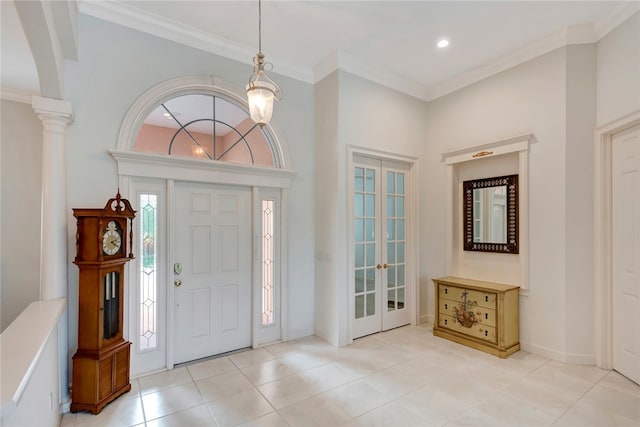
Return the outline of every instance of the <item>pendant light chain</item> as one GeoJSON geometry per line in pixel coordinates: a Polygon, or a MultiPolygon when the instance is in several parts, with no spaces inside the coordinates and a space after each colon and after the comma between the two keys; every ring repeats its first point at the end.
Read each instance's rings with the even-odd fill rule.
{"type": "Polygon", "coordinates": [[[259,53],[261,53],[262,52],[261,47],[261,0],[259,0],[259,38],[259,53]]]}

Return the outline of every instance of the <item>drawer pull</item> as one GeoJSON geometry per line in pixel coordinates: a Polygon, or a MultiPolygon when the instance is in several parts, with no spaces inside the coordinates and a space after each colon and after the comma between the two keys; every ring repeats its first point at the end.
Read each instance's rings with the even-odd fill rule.
{"type": "Polygon", "coordinates": [[[488,313],[485,313],[485,318],[487,321],[488,317],[488,313]]]}
{"type": "Polygon", "coordinates": [[[488,332],[486,329],[484,332],[485,337],[486,336],[488,336],[488,332]]]}
{"type": "Polygon", "coordinates": [[[447,294],[448,294],[448,288],[444,288],[444,293],[447,294]]]}
{"type": "Polygon", "coordinates": [[[489,300],[489,296],[485,295],[485,302],[488,302],[489,300]]]}
{"type": "Polygon", "coordinates": [[[448,310],[448,305],[446,302],[444,306],[445,310],[448,310]]]}
{"type": "Polygon", "coordinates": [[[444,324],[447,325],[448,321],[448,319],[444,319],[444,324]]]}

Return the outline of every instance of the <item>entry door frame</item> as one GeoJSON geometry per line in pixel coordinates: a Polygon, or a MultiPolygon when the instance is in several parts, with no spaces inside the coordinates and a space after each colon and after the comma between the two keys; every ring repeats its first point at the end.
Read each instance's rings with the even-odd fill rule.
{"type": "Polygon", "coordinates": [[[347,266],[345,279],[347,284],[347,308],[346,312],[347,328],[347,344],[351,344],[353,340],[353,324],[355,315],[354,310],[355,299],[350,285],[355,267],[353,218],[353,204],[351,200],[354,192],[354,186],[352,175],[355,165],[354,156],[360,156],[385,161],[404,163],[408,166],[407,181],[410,185],[411,192],[408,196],[409,202],[405,209],[410,216],[410,224],[405,229],[405,235],[413,236],[405,249],[413,264],[406,273],[407,281],[412,281],[406,288],[410,294],[413,303],[409,305],[411,325],[419,324],[419,303],[420,299],[418,259],[419,249],[418,233],[419,227],[419,218],[418,211],[419,203],[417,181],[419,173],[418,157],[394,153],[353,145],[347,145],[347,152],[346,195],[347,199],[346,220],[346,234],[347,266]]]}
{"type": "Polygon", "coordinates": [[[640,124],[640,110],[636,110],[628,115],[596,129],[594,147],[594,278],[594,352],[597,366],[604,369],[613,369],[613,270],[612,201],[612,151],[613,135],[640,124]]]}
{"type": "MultiPolygon", "coordinates": [[[[220,163],[214,165],[209,162],[197,159],[181,158],[168,158],[158,155],[111,149],[110,153],[118,164],[119,187],[125,198],[135,197],[134,181],[139,178],[148,178],[163,182],[165,187],[165,235],[166,247],[162,259],[166,266],[163,272],[166,283],[166,328],[164,339],[166,346],[166,366],[154,370],[172,369],[174,365],[173,347],[174,343],[173,316],[174,298],[172,262],[173,264],[172,238],[174,219],[171,205],[174,199],[174,184],[178,181],[194,182],[248,187],[252,189],[251,223],[255,224],[259,209],[256,204],[262,197],[271,198],[276,194],[279,201],[279,213],[278,224],[280,244],[278,265],[280,289],[279,307],[280,311],[279,326],[279,340],[284,341],[288,340],[287,311],[288,284],[287,279],[288,264],[287,259],[287,236],[286,232],[287,194],[295,172],[283,169],[269,169],[249,166],[220,163]]],[[[255,348],[273,341],[261,340],[260,324],[256,321],[257,313],[252,309],[252,347],[255,348]]],[[[257,274],[252,274],[252,308],[257,306],[255,302],[261,299],[261,284],[257,274]]],[[[255,249],[258,244],[256,239],[260,239],[260,230],[252,228],[252,270],[259,261],[259,253],[255,249]]],[[[128,321],[138,314],[133,311],[127,302],[125,313],[125,330],[130,334],[135,333],[128,321]]],[[[129,299],[135,289],[135,272],[128,271],[126,282],[128,288],[126,292],[129,299]]]]}

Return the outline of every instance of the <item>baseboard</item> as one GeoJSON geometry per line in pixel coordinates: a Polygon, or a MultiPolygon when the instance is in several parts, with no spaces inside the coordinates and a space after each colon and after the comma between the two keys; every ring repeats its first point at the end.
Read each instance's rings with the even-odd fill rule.
{"type": "Polygon", "coordinates": [[[420,324],[425,323],[433,323],[434,319],[434,315],[430,314],[425,314],[427,315],[421,315],[419,318],[419,322],[420,324]]]}
{"type": "Polygon", "coordinates": [[[543,346],[527,342],[521,341],[521,350],[525,351],[567,364],[586,365],[595,365],[595,356],[591,354],[568,353],[562,352],[543,346]]]}

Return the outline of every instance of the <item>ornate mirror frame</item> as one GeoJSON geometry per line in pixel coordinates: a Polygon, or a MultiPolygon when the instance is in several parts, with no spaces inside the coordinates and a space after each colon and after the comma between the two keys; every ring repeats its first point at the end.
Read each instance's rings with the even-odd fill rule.
{"type": "Polygon", "coordinates": [[[515,254],[519,253],[518,187],[518,175],[512,175],[465,181],[463,183],[463,246],[465,251],[476,251],[515,254]],[[474,242],[473,190],[499,186],[506,185],[507,189],[506,202],[506,243],[474,242]]]}

